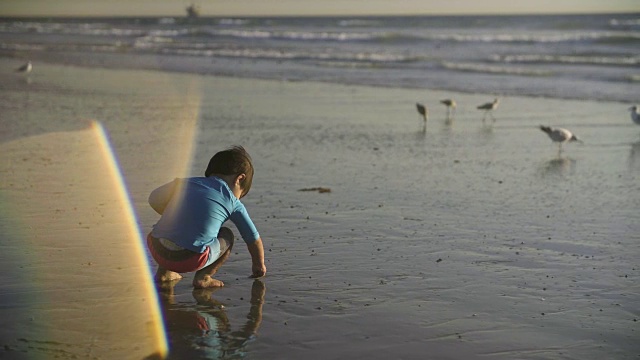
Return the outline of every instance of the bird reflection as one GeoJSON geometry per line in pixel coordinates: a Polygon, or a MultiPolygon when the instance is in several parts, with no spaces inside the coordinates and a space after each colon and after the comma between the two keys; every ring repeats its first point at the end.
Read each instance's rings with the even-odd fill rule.
{"type": "Polygon", "coordinates": [[[495,135],[493,126],[491,125],[487,125],[483,124],[480,128],[479,130],[480,138],[485,141],[489,141],[493,139],[495,135]]]}
{"type": "Polygon", "coordinates": [[[631,118],[634,124],[640,125],[640,107],[636,105],[634,105],[628,109],[631,113],[631,118]]]}
{"type": "Polygon", "coordinates": [[[494,123],[496,121],[495,117],[493,115],[493,111],[497,109],[499,104],[499,99],[495,98],[493,102],[484,103],[484,104],[477,106],[478,111],[479,110],[484,110],[484,115],[482,121],[485,122],[487,115],[490,115],[494,123]]]}
{"type": "Polygon", "coordinates": [[[545,162],[541,168],[541,173],[543,177],[552,176],[561,176],[570,175],[575,173],[576,165],[577,161],[573,159],[564,157],[558,157],[545,162]]]}
{"type": "Polygon", "coordinates": [[[447,113],[446,120],[448,121],[452,121],[455,114],[455,112],[457,104],[456,104],[455,100],[451,99],[445,99],[440,101],[440,103],[444,104],[447,108],[447,113]]]}
{"type": "Polygon", "coordinates": [[[30,76],[29,76],[33,68],[32,62],[28,61],[23,65],[16,69],[15,68],[15,72],[23,75],[23,82],[28,85],[31,84],[31,80],[30,76]]]}
{"type": "Polygon", "coordinates": [[[418,112],[423,120],[423,127],[421,131],[426,132],[427,127],[428,115],[428,111],[427,107],[420,103],[416,103],[416,108],[418,112]]]}
{"type": "Polygon", "coordinates": [[[168,286],[160,290],[160,302],[164,317],[166,330],[168,335],[170,351],[167,359],[202,359],[243,358],[246,354],[246,347],[255,337],[262,320],[262,308],[266,291],[265,284],[261,280],[257,279],[252,283],[250,305],[246,323],[239,329],[234,331],[224,309],[224,305],[213,297],[214,293],[221,288],[199,289],[194,289],[192,295],[197,304],[177,303],[173,293],[173,286],[168,286]]]}
{"type": "Polygon", "coordinates": [[[631,147],[628,161],[629,169],[632,170],[640,170],[640,141],[637,142],[632,144],[631,143],[631,147]]]}
{"type": "Polygon", "coordinates": [[[445,128],[449,129],[453,126],[454,122],[454,118],[449,116],[447,116],[444,122],[445,128]]]}

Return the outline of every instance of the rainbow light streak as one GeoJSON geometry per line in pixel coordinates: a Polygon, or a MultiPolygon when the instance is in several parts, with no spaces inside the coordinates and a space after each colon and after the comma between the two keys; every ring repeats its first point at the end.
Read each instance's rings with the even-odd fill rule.
{"type": "Polygon", "coordinates": [[[139,262],[139,267],[143,272],[142,277],[148,280],[144,282],[145,293],[149,299],[153,299],[148,303],[152,308],[149,310],[154,314],[153,335],[157,344],[158,351],[158,355],[163,358],[167,356],[168,352],[168,342],[165,329],[164,330],[162,315],[156,290],[153,281],[153,277],[150,271],[150,265],[146,255],[144,242],[138,227],[137,219],[116,157],[110,143],[108,135],[102,124],[97,121],[93,121],[91,127],[99,143],[110,171],[111,178],[114,179],[118,192],[118,196],[124,206],[125,216],[128,220],[130,239],[135,239],[132,248],[135,253],[135,257],[139,262]]]}

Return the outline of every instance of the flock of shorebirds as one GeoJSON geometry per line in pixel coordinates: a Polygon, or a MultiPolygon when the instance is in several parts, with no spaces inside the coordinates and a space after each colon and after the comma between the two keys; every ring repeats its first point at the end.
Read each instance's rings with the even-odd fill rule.
{"type": "MultiPolygon", "coordinates": [[[[541,125],[540,130],[546,133],[553,142],[558,143],[559,151],[562,151],[562,144],[575,141],[582,142],[577,136],[567,129],[556,127],[545,126],[541,125]]],[[[476,109],[484,111],[483,121],[484,123],[488,114],[494,123],[495,119],[492,114],[498,107],[499,103],[499,99],[495,98],[492,102],[488,102],[477,106],[476,109]]],[[[454,99],[444,99],[439,102],[447,107],[447,119],[452,119],[455,114],[457,105],[454,99]]],[[[631,113],[631,119],[635,124],[640,125],[640,106],[634,105],[628,109],[631,113]]],[[[420,103],[416,103],[416,107],[425,124],[425,130],[428,117],[428,110],[426,106],[420,103]]],[[[29,61],[15,70],[17,73],[30,74],[33,69],[33,64],[29,61]]]]}
{"type": "MultiPolygon", "coordinates": [[[[582,140],[570,131],[564,128],[540,125],[540,130],[546,133],[553,142],[558,143],[558,149],[561,153],[563,144],[576,141],[582,143],[582,140]]],[[[476,109],[485,111],[482,121],[485,122],[487,115],[489,115],[495,123],[495,121],[492,112],[498,108],[499,99],[495,98],[493,102],[488,102],[477,106],[476,109]]],[[[447,107],[447,119],[450,121],[455,113],[455,110],[457,105],[454,99],[444,99],[439,102],[447,107]]],[[[634,105],[628,109],[631,113],[631,118],[634,124],[640,125],[640,106],[634,105]]],[[[417,110],[424,122],[426,130],[426,124],[428,120],[428,110],[426,106],[420,103],[416,103],[417,110]]]]}
{"type": "MultiPolygon", "coordinates": [[[[499,99],[495,98],[493,102],[484,103],[478,106],[477,105],[477,109],[484,110],[483,123],[486,119],[486,115],[490,115],[493,121],[495,122],[492,112],[498,108],[499,103],[499,99]]],[[[444,104],[447,108],[447,118],[450,119],[454,116],[457,105],[454,99],[445,99],[440,101],[441,104],[444,104]]],[[[422,117],[425,123],[427,122],[428,118],[428,111],[427,107],[420,103],[416,103],[417,111],[422,117]]]]}

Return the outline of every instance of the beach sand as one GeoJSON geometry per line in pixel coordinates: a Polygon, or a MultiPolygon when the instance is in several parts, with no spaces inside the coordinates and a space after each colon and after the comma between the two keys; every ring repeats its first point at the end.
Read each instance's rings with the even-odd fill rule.
{"type": "MultiPolygon", "coordinates": [[[[129,325],[126,339],[95,354],[96,343],[107,345],[123,310],[105,305],[101,328],[89,324],[95,319],[89,304],[40,296],[58,288],[100,297],[100,305],[118,304],[136,313],[129,291],[145,288],[144,272],[129,264],[113,271],[118,259],[130,264],[125,254],[137,252],[133,244],[113,239],[130,238],[125,222],[117,211],[118,203],[102,214],[91,196],[98,193],[110,205],[115,191],[83,163],[92,163],[92,120],[98,120],[109,134],[143,237],[159,217],[145,202],[150,191],[176,177],[201,175],[212,153],[239,143],[252,154],[256,170],[252,192],[243,200],[264,239],[268,273],[264,279],[250,280],[250,256],[240,241],[217,276],[226,286],[216,291],[192,291],[190,275],[159,296],[170,344],[170,358],[216,359],[222,356],[262,359],[300,358],[437,359],[629,359],[639,357],[640,305],[640,226],[637,215],[640,208],[640,128],[630,123],[628,104],[503,96],[495,119],[484,122],[476,106],[494,99],[494,95],[214,77],[146,71],[112,70],[38,64],[28,79],[5,69],[0,74],[0,134],[2,215],[3,313],[1,357],[47,358],[63,347],[62,357],[123,358],[112,349],[129,349],[148,341],[137,350],[150,355],[154,337],[129,325]],[[563,153],[537,128],[540,124],[570,128],[585,144],[566,144],[563,153]],[[51,330],[32,304],[43,310],[73,314],[73,320],[51,330]],[[453,122],[445,120],[446,108],[437,101],[454,97],[459,105],[453,122]],[[431,112],[425,131],[414,103],[423,102],[431,112]],[[76,255],[74,251],[90,237],[106,243],[76,255]],[[85,265],[93,259],[111,259],[106,269],[85,265]],[[85,205],[91,216],[56,208],[85,205]],[[87,323],[82,337],[67,335],[65,325],[76,332],[80,323],[87,323]],[[316,187],[327,187],[331,192],[299,191],[316,187]],[[74,186],[51,186],[60,182],[74,182],[74,186]],[[27,255],[15,261],[15,251],[27,255]]],[[[16,60],[0,59],[1,69],[17,68],[16,60]]]]}
{"type": "Polygon", "coordinates": [[[150,275],[145,251],[141,244],[136,221],[115,163],[106,144],[103,130],[97,123],[89,123],[87,130],[42,134],[0,144],[3,159],[0,164],[2,205],[2,283],[0,321],[2,328],[3,358],[20,359],[84,358],[89,359],[112,358],[144,358],[165,353],[167,345],[155,289],[147,280],[150,275]]]}

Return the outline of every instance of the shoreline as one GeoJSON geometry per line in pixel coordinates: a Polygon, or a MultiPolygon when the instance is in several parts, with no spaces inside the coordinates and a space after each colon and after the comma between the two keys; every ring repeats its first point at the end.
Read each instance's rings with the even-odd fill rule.
{"type": "MultiPolygon", "coordinates": [[[[240,245],[217,274],[226,286],[210,293],[192,291],[190,274],[161,299],[170,319],[169,336],[176,356],[181,349],[198,358],[216,358],[216,350],[242,351],[249,358],[273,359],[302,357],[345,358],[353,354],[375,359],[403,358],[420,359],[426,352],[443,359],[631,358],[637,355],[638,259],[637,188],[640,166],[640,129],[631,123],[626,108],[614,103],[536,99],[511,95],[496,112],[497,122],[482,123],[482,113],[472,107],[488,96],[313,82],[282,82],[181,74],[151,70],[108,70],[61,65],[42,65],[28,83],[15,73],[3,72],[2,118],[17,141],[1,144],[16,185],[1,184],[12,200],[5,219],[41,230],[39,237],[27,236],[29,256],[19,264],[8,250],[6,282],[18,282],[33,261],[46,268],[47,282],[34,278],[30,294],[35,296],[67,276],[84,279],[89,269],[101,280],[107,275],[126,286],[140,286],[129,269],[112,269],[127,246],[103,246],[75,257],[51,254],[50,238],[59,236],[62,255],[95,238],[107,245],[126,230],[111,228],[121,211],[114,201],[84,195],[109,195],[103,170],[86,171],[86,166],[74,165],[78,153],[95,165],[93,146],[84,125],[88,119],[101,120],[108,132],[143,234],[159,217],[146,203],[150,190],[185,173],[198,176],[211,153],[238,142],[251,152],[257,170],[251,194],[243,200],[264,239],[268,273],[258,294],[253,294],[249,253],[240,245]],[[536,126],[540,121],[568,127],[586,140],[584,145],[567,144],[563,155],[536,126]],[[415,109],[416,94],[431,100],[433,112],[426,131],[415,109]],[[451,94],[460,105],[454,121],[446,122],[445,107],[434,103],[451,94]],[[194,320],[201,316],[212,326],[219,320],[226,329],[203,334],[194,320]],[[230,330],[250,328],[247,341],[227,343],[230,330]],[[262,299],[260,323],[243,327],[256,312],[255,298],[262,299]],[[310,187],[329,187],[326,193],[298,191],[310,187]],[[70,163],[62,171],[53,165],[70,163]]],[[[43,321],[16,299],[4,309],[26,321],[6,323],[6,343],[12,348],[36,353],[58,349],[51,334],[36,338],[34,331],[43,321]],[[27,348],[38,339],[40,349],[27,348]]],[[[113,292],[110,284],[97,288],[95,279],[89,293],[101,295],[100,304],[121,304],[127,290],[113,292]]],[[[59,311],[77,304],[42,297],[37,305],[59,311]]],[[[76,347],[64,349],[81,358],[93,344],[80,338],[76,347]]],[[[90,323],[91,314],[82,314],[76,321],[90,323]]],[[[103,338],[99,331],[87,330],[86,335],[103,338]]],[[[11,225],[15,233],[27,228],[11,225]]],[[[17,234],[15,244],[26,244],[17,234]]]]}
{"type": "MultiPolygon", "coordinates": [[[[467,90],[454,87],[421,86],[401,85],[397,84],[387,85],[380,83],[372,83],[334,80],[315,78],[297,78],[274,74],[270,76],[246,72],[242,73],[220,70],[210,70],[211,62],[235,62],[233,58],[215,59],[191,56],[164,55],[160,56],[153,54],[101,53],[89,55],[83,52],[31,52],[32,56],[21,55],[14,51],[0,50],[0,58],[22,60],[29,59],[33,62],[40,62],[53,65],[82,67],[92,69],[131,70],[142,70],[200,76],[223,77],[242,79],[270,80],[274,81],[322,83],[350,86],[361,86],[385,89],[423,90],[429,91],[458,93],[470,95],[482,95],[504,97],[526,97],[536,99],[553,99],[578,101],[608,102],[631,105],[638,103],[631,100],[604,98],[583,98],[572,96],[553,95],[530,93],[505,93],[494,91],[467,90]],[[184,62],[189,63],[190,69],[184,67],[184,62]]],[[[631,86],[640,84],[639,82],[630,79],[626,84],[631,86]]],[[[487,76],[487,74],[477,73],[469,71],[469,75],[487,76]]],[[[500,78],[500,74],[492,75],[500,78]]]]}

